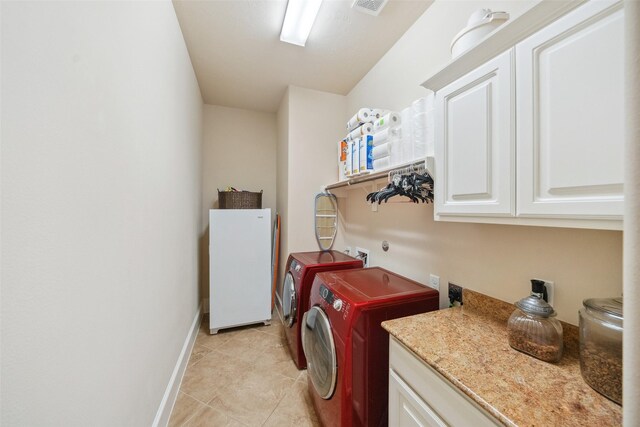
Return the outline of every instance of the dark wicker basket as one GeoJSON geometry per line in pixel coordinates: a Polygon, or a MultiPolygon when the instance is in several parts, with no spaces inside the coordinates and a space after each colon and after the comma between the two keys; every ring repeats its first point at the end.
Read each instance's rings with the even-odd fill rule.
{"type": "Polygon", "coordinates": [[[218,190],[219,209],[262,209],[262,191],[258,192],[242,191],[222,191],[218,190]]]}

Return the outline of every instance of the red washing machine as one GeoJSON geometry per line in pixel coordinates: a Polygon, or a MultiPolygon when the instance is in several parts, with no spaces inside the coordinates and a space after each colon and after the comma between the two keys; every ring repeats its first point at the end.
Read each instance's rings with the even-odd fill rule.
{"type": "Polygon", "coordinates": [[[362,261],[337,251],[326,251],[324,252],[311,252],[291,253],[288,258],[285,277],[282,283],[278,285],[276,293],[276,308],[285,326],[285,333],[292,357],[298,369],[306,369],[306,360],[303,353],[300,332],[300,323],[299,319],[308,309],[309,293],[316,273],[333,270],[355,269],[363,267],[362,261]]]}
{"type": "Polygon", "coordinates": [[[303,346],[308,365],[309,391],[318,416],[325,427],[386,426],[388,422],[388,385],[389,339],[388,334],[380,325],[386,320],[437,310],[439,305],[439,292],[381,268],[367,268],[354,270],[321,273],[317,275],[311,288],[309,308],[302,321],[302,332],[303,346]]]}

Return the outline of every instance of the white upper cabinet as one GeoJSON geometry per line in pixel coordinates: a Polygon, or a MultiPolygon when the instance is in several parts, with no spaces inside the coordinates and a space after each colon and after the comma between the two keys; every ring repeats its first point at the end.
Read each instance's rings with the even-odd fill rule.
{"type": "Polygon", "coordinates": [[[624,4],[618,0],[593,0],[580,5],[569,11],[557,9],[552,20],[545,12],[562,2],[542,2],[480,43],[479,49],[491,51],[492,37],[496,44],[509,46],[505,53],[487,61],[472,49],[454,60],[442,70],[425,82],[425,87],[436,91],[435,198],[435,218],[439,220],[607,229],[622,229],[623,202],[624,92],[624,4]],[[456,76],[447,82],[448,72],[456,76]],[[534,26],[543,18],[548,21],[534,26]]]}
{"type": "Polygon", "coordinates": [[[518,152],[517,179],[518,216],[568,217],[602,219],[621,218],[623,213],[624,70],[624,20],[622,3],[609,1],[592,1],[563,17],[516,46],[517,105],[517,148],[518,152]]]}
{"type": "Polygon", "coordinates": [[[514,145],[512,71],[512,51],[508,51],[481,66],[436,93],[436,137],[435,154],[437,179],[435,183],[435,201],[439,215],[471,215],[512,216],[514,212],[512,165],[514,160],[514,145]]]}

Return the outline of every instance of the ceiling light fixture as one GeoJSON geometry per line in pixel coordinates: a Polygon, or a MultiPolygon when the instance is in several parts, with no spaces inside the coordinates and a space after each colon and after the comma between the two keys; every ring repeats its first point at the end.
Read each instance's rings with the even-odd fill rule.
{"type": "Polygon", "coordinates": [[[304,47],[319,10],[322,0],[288,0],[286,12],[280,36],[281,41],[297,45],[304,47]]]}

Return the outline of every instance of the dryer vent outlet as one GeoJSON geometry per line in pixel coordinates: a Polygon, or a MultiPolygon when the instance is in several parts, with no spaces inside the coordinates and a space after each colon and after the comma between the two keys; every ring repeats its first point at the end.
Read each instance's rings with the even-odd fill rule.
{"type": "Polygon", "coordinates": [[[362,260],[365,268],[369,267],[370,263],[369,251],[370,250],[357,247],[356,246],[355,258],[362,260]]]}
{"type": "Polygon", "coordinates": [[[375,16],[379,15],[381,11],[387,3],[388,0],[355,0],[352,4],[352,8],[360,12],[375,16]]]}

